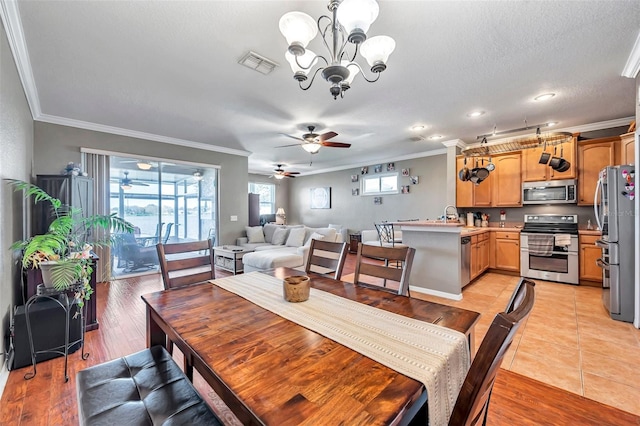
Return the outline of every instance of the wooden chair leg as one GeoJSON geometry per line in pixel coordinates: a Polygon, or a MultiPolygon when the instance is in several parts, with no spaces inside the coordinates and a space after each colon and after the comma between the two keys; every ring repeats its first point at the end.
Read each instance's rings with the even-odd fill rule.
{"type": "Polygon", "coordinates": [[[193,366],[191,362],[185,354],[184,358],[184,362],[183,369],[185,373],[186,376],[190,382],[193,382],[193,366]]]}
{"type": "Polygon", "coordinates": [[[166,348],[170,355],[173,355],[173,346],[174,346],[172,341],[167,337],[167,341],[166,348]]]}

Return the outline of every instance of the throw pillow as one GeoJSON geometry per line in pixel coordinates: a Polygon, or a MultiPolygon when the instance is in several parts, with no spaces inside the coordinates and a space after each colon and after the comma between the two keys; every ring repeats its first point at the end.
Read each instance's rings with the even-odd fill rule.
{"type": "Polygon", "coordinates": [[[276,229],[281,228],[281,225],[270,224],[266,224],[263,226],[263,230],[265,242],[274,244],[273,243],[272,241],[273,235],[276,229]]]}
{"type": "Polygon", "coordinates": [[[309,238],[304,245],[308,247],[310,246],[312,238],[313,239],[320,240],[324,240],[325,238],[325,236],[316,232],[313,232],[310,236],[309,238]]]}
{"type": "Polygon", "coordinates": [[[271,239],[271,244],[276,245],[284,245],[288,235],[288,229],[284,228],[280,228],[275,230],[271,239]]]}
{"type": "Polygon", "coordinates": [[[301,227],[302,228],[294,228],[289,231],[289,235],[286,241],[285,245],[289,247],[299,247],[303,245],[306,232],[305,228],[301,227]]]}
{"type": "Polygon", "coordinates": [[[330,242],[335,242],[337,233],[335,229],[331,228],[315,228],[314,232],[324,236],[324,240],[330,242]]]}
{"type": "Polygon", "coordinates": [[[263,243],[265,242],[263,230],[261,226],[256,226],[254,227],[245,227],[247,236],[248,238],[248,243],[263,243]]]}

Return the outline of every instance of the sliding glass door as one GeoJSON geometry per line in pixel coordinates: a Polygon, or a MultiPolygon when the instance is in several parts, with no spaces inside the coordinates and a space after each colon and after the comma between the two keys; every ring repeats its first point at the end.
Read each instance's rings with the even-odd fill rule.
{"type": "Polygon", "coordinates": [[[146,161],[134,158],[116,157],[112,156],[110,174],[110,210],[132,223],[135,228],[134,234],[117,235],[113,252],[112,277],[149,272],[157,272],[159,267],[155,244],[161,242],[166,243],[202,240],[209,238],[217,240],[218,182],[217,169],[168,162],[146,161]]]}

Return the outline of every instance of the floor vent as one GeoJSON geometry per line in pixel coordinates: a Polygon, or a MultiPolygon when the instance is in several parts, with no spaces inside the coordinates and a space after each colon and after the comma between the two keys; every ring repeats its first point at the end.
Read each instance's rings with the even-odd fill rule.
{"type": "Polygon", "coordinates": [[[238,62],[242,65],[254,70],[262,74],[266,75],[272,72],[278,65],[277,63],[258,54],[252,51],[250,51],[242,57],[238,62]]]}

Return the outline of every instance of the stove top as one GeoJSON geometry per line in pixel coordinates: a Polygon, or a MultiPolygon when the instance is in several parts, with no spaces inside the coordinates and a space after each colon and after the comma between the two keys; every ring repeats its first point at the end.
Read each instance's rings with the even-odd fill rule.
{"type": "Polygon", "coordinates": [[[578,215],[564,215],[542,214],[540,215],[525,215],[524,222],[523,232],[536,233],[563,233],[577,235],[578,233],[578,215]]]}

